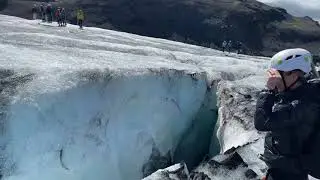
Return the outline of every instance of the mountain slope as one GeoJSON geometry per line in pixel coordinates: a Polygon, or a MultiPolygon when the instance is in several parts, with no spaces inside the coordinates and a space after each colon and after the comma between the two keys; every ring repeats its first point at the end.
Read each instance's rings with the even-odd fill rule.
{"type": "Polygon", "coordinates": [[[6,8],[8,3],[8,0],[0,0],[0,11],[6,8]]]}
{"type": "MultiPolygon", "coordinates": [[[[304,47],[317,54],[320,42],[320,27],[318,23],[309,18],[299,18],[289,15],[284,9],[274,8],[253,0],[145,0],[98,0],[94,1],[88,0],[77,0],[73,1],[63,1],[55,4],[68,7],[70,14],[69,18],[73,23],[75,20],[72,10],[79,6],[84,8],[87,15],[86,25],[108,28],[148,36],[170,39],[216,48],[220,46],[222,41],[226,39],[230,39],[234,41],[241,41],[245,45],[246,53],[267,55],[269,56],[281,49],[292,47],[304,47]]],[[[13,15],[18,15],[24,17],[31,17],[29,13],[32,5],[32,1],[20,0],[12,0],[7,9],[1,13],[13,15]]]]}

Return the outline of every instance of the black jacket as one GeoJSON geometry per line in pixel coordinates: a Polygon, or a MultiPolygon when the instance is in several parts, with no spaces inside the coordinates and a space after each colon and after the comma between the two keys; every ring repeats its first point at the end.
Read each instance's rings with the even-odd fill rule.
{"type": "Polygon", "coordinates": [[[265,149],[263,159],[270,168],[282,169],[284,171],[288,171],[294,173],[301,173],[302,169],[300,161],[300,157],[304,150],[305,143],[314,129],[315,125],[320,119],[319,113],[320,109],[320,93],[319,82],[305,82],[299,87],[297,89],[280,94],[276,94],[270,91],[264,90],[260,93],[257,101],[254,119],[255,128],[260,131],[264,131],[268,132],[265,138],[265,149]]]}
{"type": "Polygon", "coordinates": [[[32,8],[32,13],[37,13],[37,8],[35,7],[32,8]]]}

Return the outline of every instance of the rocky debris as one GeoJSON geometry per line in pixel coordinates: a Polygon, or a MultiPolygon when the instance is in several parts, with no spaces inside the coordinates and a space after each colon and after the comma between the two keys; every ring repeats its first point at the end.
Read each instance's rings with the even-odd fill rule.
{"type": "MultiPolygon", "coordinates": [[[[253,170],[249,169],[248,165],[236,151],[235,152],[228,154],[220,155],[216,156],[212,159],[202,164],[191,173],[191,177],[201,177],[199,180],[204,180],[208,179],[212,180],[217,179],[217,180],[222,179],[253,179],[257,177],[257,175],[253,170]]],[[[199,179],[191,179],[193,180],[197,180],[199,179]]]]}
{"type": "Polygon", "coordinates": [[[143,179],[144,180],[188,180],[189,178],[189,172],[187,167],[185,163],[181,162],[181,163],[171,166],[165,169],[156,171],[156,172],[149,176],[143,179]]]}
{"type": "Polygon", "coordinates": [[[169,164],[172,164],[171,155],[169,151],[165,156],[161,156],[160,151],[155,147],[153,147],[152,152],[150,156],[149,161],[145,164],[144,165],[142,169],[143,172],[142,173],[144,177],[151,175],[154,172],[159,169],[162,169],[167,167],[171,165],[169,164]]]}
{"type": "Polygon", "coordinates": [[[246,166],[248,165],[244,163],[243,160],[240,155],[236,152],[233,153],[224,155],[217,156],[213,159],[212,159],[207,163],[213,167],[219,167],[221,166],[230,170],[236,169],[238,166],[242,165],[246,166]]]}
{"type": "Polygon", "coordinates": [[[250,169],[248,164],[244,161],[240,155],[236,151],[229,154],[219,155],[208,161],[203,163],[197,168],[189,174],[188,173],[186,165],[182,163],[173,166],[166,169],[160,170],[154,173],[150,176],[143,180],[158,180],[162,179],[171,180],[216,180],[225,179],[229,180],[233,179],[237,179],[241,180],[246,179],[258,179],[258,175],[251,169],[250,169]]]}
{"type": "Polygon", "coordinates": [[[211,180],[205,173],[201,172],[195,172],[191,174],[190,179],[193,180],[211,180]]]}
{"type": "MultiPolygon", "coordinates": [[[[218,86],[218,93],[219,101],[218,99],[219,113],[219,128],[217,134],[221,147],[221,152],[225,153],[233,148],[236,148],[255,141],[258,139],[263,137],[263,135],[258,133],[254,127],[253,118],[255,107],[256,98],[259,91],[256,87],[248,84],[243,84],[246,82],[239,80],[235,82],[221,82],[218,86]]],[[[263,84],[263,80],[260,82],[255,82],[263,84]]]]}
{"type": "Polygon", "coordinates": [[[253,170],[249,169],[245,172],[245,176],[249,179],[253,179],[257,177],[257,175],[253,170]]]}

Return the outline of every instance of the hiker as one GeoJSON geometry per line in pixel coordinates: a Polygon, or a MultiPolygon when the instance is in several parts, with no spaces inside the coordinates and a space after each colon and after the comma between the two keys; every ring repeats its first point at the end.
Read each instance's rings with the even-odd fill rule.
{"type": "Polygon", "coordinates": [[[48,4],[46,8],[46,21],[50,23],[52,23],[53,18],[52,15],[52,5],[50,4],[48,4]]]}
{"type": "Polygon", "coordinates": [[[55,12],[55,17],[57,21],[59,27],[62,26],[61,11],[61,9],[62,8],[58,7],[55,12]]]}
{"type": "Polygon", "coordinates": [[[37,6],[35,3],[32,9],[33,19],[34,20],[38,19],[37,18],[37,15],[38,11],[37,6]]]}
{"type": "Polygon", "coordinates": [[[222,48],[223,52],[225,52],[227,44],[227,41],[225,39],[222,44],[222,48]]]}
{"type": "Polygon", "coordinates": [[[229,54],[231,51],[232,45],[232,41],[230,39],[229,42],[227,43],[227,47],[229,54]]]}
{"type": "Polygon", "coordinates": [[[67,25],[66,20],[66,13],[65,8],[62,8],[61,12],[60,13],[61,20],[62,26],[66,26],[67,25]]]}
{"type": "Polygon", "coordinates": [[[43,3],[40,5],[40,11],[39,9],[41,16],[41,18],[43,22],[46,21],[45,7],[43,3]]]}
{"type": "Polygon", "coordinates": [[[80,28],[81,29],[83,29],[84,13],[82,9],[78,9],[77,14],[77,21],[80,28]]]}
{"type": "MultiPolygon", "coordinates": [[[[267,89],[261,91],[258,96],[254,118],[254,125],[257,130],[267,132],[265,139],[264,153],[260,158],[265,161],[269,169],[265,178],[267,180],[308,180],[308,174],[307,165],[311,167],[315,167],[320,174],[319,165],[313,166],[315,162],[311,160],[315,158],[301,158],[311,155],[308,151],[313,148],[305,144],[314,144],[312,143],[307,143],[313,135],[315,131],[315,126],[320,120],[320,95],[318,95],[320,91],[320,81],[307,81],[305,77],[311,70],[312,60],[312,56],[309,51],[302,49],[287,49],[275,54],[271,59],[271,66],[267,73],[268,77],[266,85],[267,89]]],[[[315,157],[319,157],[318,150],[315,157]]]]}
{"type": "Polygon", "coordinates": [[[242,42],[238,41],[237,42],[236,47],[237,51],[237,54],[242,53],[242,42]]]}

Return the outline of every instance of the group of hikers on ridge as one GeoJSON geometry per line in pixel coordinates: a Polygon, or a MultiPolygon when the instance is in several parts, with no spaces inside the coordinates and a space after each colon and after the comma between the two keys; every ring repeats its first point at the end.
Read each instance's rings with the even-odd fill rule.
{"type": "Polygon", "coordinates": [[[237,41],[234,43],[233,44],[231,40],[228,40],[230,41],[224,40],[222,43],[221,48],[222,46],[222,50],[223,52],[228,51],[230,53],[234,47],[237,53],[238,54],[243,52],[243,46],[242,42],[238,41],[237,41]]]}
{"type": "MultiPolygon", "coordinates": [[[[67,24],[67,16],[66,9],[62,7],[55,7],[51,5],[53,4],[47,3],[49,4],[41,3],[40,5],[34,4],[33,8],[32,9],[32,17],[34,20],[37,19],[41,19],[43,23],[44,22],[51,23],[54,21],[54,18],[58,24],[59,27],[65,27],[67,24]]],[[[84,11],[80,8],[79,7],[76,11],[76,12],[77,23],[82,30],[83,27],[83,23],[85,18],[84,11]]]]}
{"type": "Polygon", "coordinates": [[[55,16],[59,27],[60,26],[65,26],[67,25],[66,20],[66,15],[65,8],[61,8],[59,6],[55,12],[55,16]]]}

